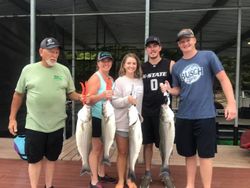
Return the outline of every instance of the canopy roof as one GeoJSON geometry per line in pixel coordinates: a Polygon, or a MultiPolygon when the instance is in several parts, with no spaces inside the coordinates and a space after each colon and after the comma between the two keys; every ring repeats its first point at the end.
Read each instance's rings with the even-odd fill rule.
{"type": "MultiPolygon", "coordinates": [[[[134,48],[143,48],[145,37],[145,0],[128,0],[124,1],[110,0],[105,1],[95,0],[77,0],[73,1],[63,0],[40,0],[36,2],[37,24],[37,44],[44,37],[48,35],[57,36],[67,50],[72,47],[72,15],[75,15],[75,27],[76,49],[93,49],[100,48],[104,46],[128,46],[134,48]]],[[[176,33],[182,28],[190,28],[194,30],[198,39],[200,48],[213,50],[218,53],[234,56],[236,55],[236,42],[238,27],[238,1],[234,0],[159,0],[155,1],[151,0],[150,7],[150,20],[149,22],[150,34],[159,36],[165,48],[172,49],[176,49],[176,33]]],[[[10,31],[12,35],[8,35],[8,41],[25,43],[29,46],[29,24],[30,0],[0,0],[1,33],[10,31]]],[[[250,1],[241,0],[242,14],[242,25],[241,29],[242,37],[242,48],[249,48],[248,42],[250,33],[250,1]]],[[[248,55],[247,50],[242,50],[242,55],[248,55]]],[[[6,37],[1,38],[1,40],[6,40],[6,37]]]]}

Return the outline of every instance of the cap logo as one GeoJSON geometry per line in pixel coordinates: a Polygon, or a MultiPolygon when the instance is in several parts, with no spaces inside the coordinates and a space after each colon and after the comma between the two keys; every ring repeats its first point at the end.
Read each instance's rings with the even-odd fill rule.
{"type": "Polygon", "coordinates": [[[104,53],[101,53],[100,57],[110,56],[110,54],[106,52],[102,52],[104,53]]]}
{"type": "Polygon", "coordinates": [[[156,43],[160,45],[162,45],[160,43],[160,39],[156,36],[149,36],[146,41],[145,44],[147,47],[149,43],[156,43]]]}
{"type": "Polygon", "coordinates": [[[54,43],[56,42],[51,39],[48,39],[47,42],[46,46],[52,45],[56,44],[54,43]]]}
{"type": "Polygon", "coordinates": [[[106,52],[99,52],[97,58],[98,61],[100,61],[106,58],[108,58],[113,59],[112,55],[110,54],[112,53],[106,52]]]}

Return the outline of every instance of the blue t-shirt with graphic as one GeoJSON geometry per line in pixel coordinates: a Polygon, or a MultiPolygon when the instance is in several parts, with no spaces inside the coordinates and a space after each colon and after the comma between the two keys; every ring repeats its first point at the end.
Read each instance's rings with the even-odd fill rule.
{"type": "Polygon", "coordinates": [[[214,104],[213,85],[214,79],[216,74],[224,69],[220,61],[214,52],[210,51],[198,51],[196,55],[189,59],[183,59],[178,60],[174,66],[172,71],[173,81],[173,86],[181,88],[179,105],[178,112],[176,117],[180,118],[189,119],[198,119],[211,118],[216,116],[214,104]]]}

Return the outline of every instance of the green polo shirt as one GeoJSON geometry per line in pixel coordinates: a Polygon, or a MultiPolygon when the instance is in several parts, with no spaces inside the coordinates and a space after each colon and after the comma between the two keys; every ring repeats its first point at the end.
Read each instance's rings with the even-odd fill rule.
{"type": "Polygon", "coordinates": [[[25,128],[37,131],[46,132],[46,133],[55,131],[65,126],[66,112],[65,104],[66,100],[66,94],[75,91],[74,85],[69,69],[65,66],[57,63],[52,67],[46,68],[40,62],[32,64],[26,65],[23,69],[20,77],[17,84],[15,91],[19,93],[27,93],[26,102],[27,110],[26,123],[25,128]]]}

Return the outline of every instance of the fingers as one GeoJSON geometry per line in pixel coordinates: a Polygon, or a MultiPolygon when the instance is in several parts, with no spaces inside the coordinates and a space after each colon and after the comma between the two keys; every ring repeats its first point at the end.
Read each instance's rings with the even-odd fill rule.
{"type": "Polygon", "coordinates": [[[160,83],[160,87],[162,92],[163,93],[167,92],[170,93],[171,88],[170,84],[166,79],[164,84],[162,83],[160,83]]]}
{"type": "Polygon", "coordinates": [[[228,110],[225,110],[224,115],[225,119],[229,121],[232,119],[229,117],[229,113],[228,110]]]}
{"type": "Polygon", "coordinates": [[[16,126],[12,125],[13,126],[9,126],[9,128],[8,128],[10,133],[15,136],[17,134],[17,130],[16,126]]]}
{"type": "Polygon", "coordinates": [[[129,104],[136,105],[137,102],[135,98],[130,95],[129,97],[128,95],[128,100],[129,104]]]}
{"type": "Polygon", "coordinates": [[[165,84],[161,83],[159,84],[162,92],[163,94],[166,90],[166,88],[165,84]]]}
{"type": "Polygon", "coordinates": [[[104,90],[104,95],[107,100],[111,99],[113,94],[113,91],[111,90],[106,90],[105,92],[104,90]]]}
{"type": "Polygon", "coordinates": [[[229,121],[235,119],[236,115],[236,111],[228,108],[226,108],[224,113],[225,119],[229,121]]]}
{"type": "Polygon", "coordinates": [[[171,88],[171,86],[169,82],[167,81],[165,81],[166,90],[169,91],[171,88]]]}
{"type": "Polygon", "coordinates": [[[165,85],[168,87],[170,87],[170,83],[166,80],[165,81],[165,85]]]}

